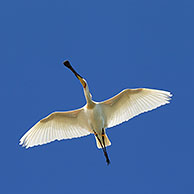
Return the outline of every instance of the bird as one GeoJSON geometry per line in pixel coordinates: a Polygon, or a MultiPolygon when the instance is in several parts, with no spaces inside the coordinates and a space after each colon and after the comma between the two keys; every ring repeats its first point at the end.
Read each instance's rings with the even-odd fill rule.
{"type": "Polygon", "coordinates": [[[110,164],[110,160],[107,151],[106,147],[112,145],[106,133],[106,129],[115,126],[124,122],[140,114],[145,112],[150,111],[156,108],[169,103],[172,95],[169,91],[165,91],[156,89],[141,88],[133,89],[125,89],[116,95],[109,99],[104,101],[98,102],[92,100],[92,96],[89,90],[89,87],[87,82],[72,66],[68,60],[62,62],[66,67],[70,69],[82,85],[86,101],[86,104],[81,108],[74,110],[62,112],[54,112],[50,114],[38,122],[30,129],[26,132],[20,140],[20,145],[27,148],[48,143],[57,140],[76,138],[93,134],[96,140],[97,148],[102,149],[108,166],[110,164]]]}

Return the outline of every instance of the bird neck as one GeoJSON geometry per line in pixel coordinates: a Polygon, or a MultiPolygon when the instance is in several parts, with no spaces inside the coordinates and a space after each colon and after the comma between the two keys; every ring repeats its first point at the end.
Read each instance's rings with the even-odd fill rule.
{"type": "Polygon", "coordinates": [[[88,88],[87,86],[84,90],[85,97],[87,102],[87,108],[91,109],[92,108],[96,105],[95,104],[91,98],[91,96],[88,88]]]}

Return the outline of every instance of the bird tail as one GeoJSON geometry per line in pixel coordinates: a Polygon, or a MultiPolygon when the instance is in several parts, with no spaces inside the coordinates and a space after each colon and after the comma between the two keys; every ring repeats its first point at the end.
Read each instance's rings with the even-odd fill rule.
{"type": "MultiPolygon", "coordinates": [[[[105,147],[112,145],[111,144],[111,143],[107,135],[105,133],[104,138],[105,147]]],[[[97,147],[100,149],[102,149],[101,145],[99,141],[96,136],[95,136],[97,147]]],[[[103,142],[101,134],[100,136],[98,136],[101,142],[103,142]]]]}

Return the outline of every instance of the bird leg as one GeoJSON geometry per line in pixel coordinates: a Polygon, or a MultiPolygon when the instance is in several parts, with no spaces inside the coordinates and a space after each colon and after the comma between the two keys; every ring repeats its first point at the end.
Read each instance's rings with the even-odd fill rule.
{"type": "Polygon", "coordinates": [[[106,161],[109,166],[110,162],[106,149],[105,142],[104,136],[105,138],[105,132],[103,127],[102,132],[102,139],[104,147],[103,149],[105,157],[106,157],[106,161]]]}
{"type": "Polygon", "coordinates": [[[105,144],[105,140],[104,139],[105,135],[104,128],[102,128],[102,139],[104,148],[106,149],[105,144]]]}
{"type": "Polygon", "coordinates": [[[94,133],[100,144],[102,148],[104,155],[106,159],[107,165],[111,164],[110,163],[110,162],[106,149],[104,140],[104,136],[102,136],[103,142],[103,144],[102,143],[99,137],[98,138],[98,134],[94,131],[94,133]],[[103,145],[104,144],[104,147],[103,145]]]}

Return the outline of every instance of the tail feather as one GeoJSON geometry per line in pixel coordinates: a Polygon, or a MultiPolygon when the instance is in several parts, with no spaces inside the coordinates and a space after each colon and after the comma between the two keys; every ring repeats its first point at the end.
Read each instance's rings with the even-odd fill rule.
{"type": "MultiPolygon", "coordinates": [[[[106,147],[111,145],[111,143],[107,135],[105,133],[104,139],[105,143],[105,147],[106,147]]],[[[97,147],[100,149],[102,149],[101,145],[99,141],[96,136],[95,136],[97,147]]],[[[102,142],[102,136],[98,136],[101,142],[102,142]]]]}

